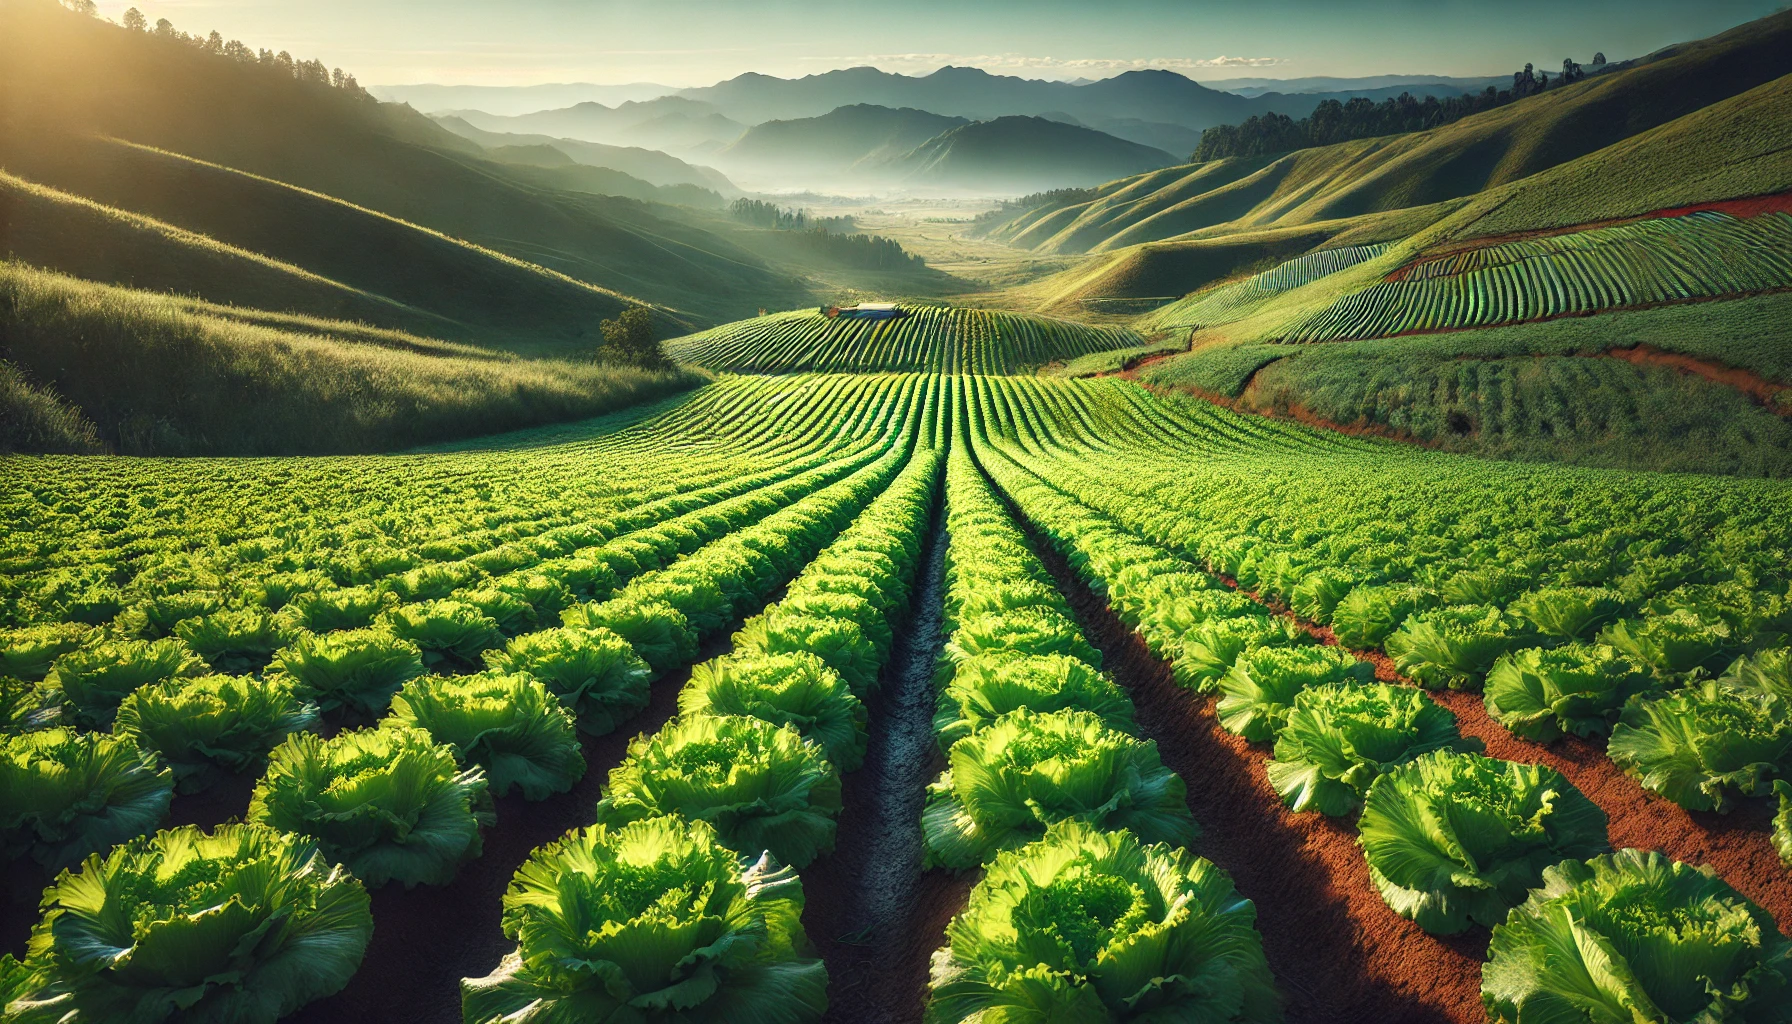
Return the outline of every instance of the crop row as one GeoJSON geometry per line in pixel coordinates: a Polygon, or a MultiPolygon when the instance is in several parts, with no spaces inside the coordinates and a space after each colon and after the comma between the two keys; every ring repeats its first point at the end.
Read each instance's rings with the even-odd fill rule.
{"type": "MultiPolygon", "coordinates": [[[[1713,981],[1699,967],[1663,961],[1659,925],[1692,913],[1730,920],[1704,940],[1733,958],[1723,978],[1742,982],[1734,1001],[1766,1011],[1792,981],[1788,946],[1767,914],[1711,875],[1645,851],[1608,852],[1605,814],[1552,769],[1482,758],[1457,732],[1451,715],[1412,689],[1366,683],[1368,667],[1334,648],[1314,647],[1309,637],[1193,569],[1179,545],[1131,537],[1090,505],[1133,514],[1147,537],[1189,522],[1173,503],[1145,515],[1111,483],[1084,481],[1064,492],[1064,451],[1042,457],[1051,426],[1062,427],[1024,394],[1005,408],[984,400],[980,438],[993,430],[1005,440],[978,452],[998,481],[1063,549],[1073,565],[1172,666],[1179,683],[1217,694],[1220,723],[1252,741],[1275,741],[1269,780],[1293,809],[1345,815],[1361,808],[1360,841],[1375,883],[1391,908],[1431,932],[1454,933],[1476,924],[1495,926],[1482,992],[1490,1018],[1514,1022],[1540,1006],[1570,1006],[1583,999],[1578,978],[1629,958],[1639,980],[1596,1003],[1612,1014],[1638,997],[1660,1001],[1713,981]],[[1651,913],[1631,918],[1624,893],[1642,884],[1665,894],[1651,913]],[[1561,954],[1583,934],[1599,935],[1610,951],[1586,959],[1561,954]]],[[[1490,607],[1485,570],[1431,592],[1422,586],[1348,579],[1309,564],[1302,573],[1284,550],[1269,564],[1208,564],[1283,600],[1359,647],[1383,641],[1401,670],[1426,685],[1476,686],[1486,673],[1489,711],[1529,738],[1612,730],[1612,757],[1648,787],[1690,808],[1722,810],[1733,791],[1763,793],[1774,774],[1792,769],[1792,696],[1783,644],[1784,588],[1674,591],[1666,601],[1628,610],[1620,591],[1591,587],[1545,587],[1490,607]],[[1706,671],[1751,648],[1721,679],[1699,683],[1706,671]],[[1585,642],[1604,622],[1603,643],[1585,642]]],[[[1141,467],[1110,452],[1099,463],[1136,482],[1141,467]]],[[[1020,390],[988,381],[990,392],[1020,390]]]]}
{"type": "Polygon", "coordinates": [[[1544,238],[1496,244],[1426,261],[1406,269],[1403,275],[1349,296],[1286,329],[1281,340],[1296,343],[1386,337],[1410,332],[1455,329],[1591,313],[1603,310],[1792,287],[1792,215],[1776,212],[1745,219],[1714,211],[1703,211],[1675,218],[1662,218],[1544,238]]]}
{"type": "Polygon", "coordinates": [[[862,397],[873,416],[854,430],[824,423],[827,435],[852,442],[831,461],[739,493],[615,537],[588,554],[541,564],[514,589],[506,617],[465,590],[469,576],[446,563],[367,591],[379,600],[296,602],[302,616],[322,612],[331,622],[261,621],[297,634],[208,644],[224,625],[215,613],[177,620],[174,638],[126,641],[105,628],[66,633],[70,649],[55,651],[57,625],[29,627],[7,634],[7,668],[45,682],[8,688],[4,813],[8,853],[51,870],[80,863],[46,891],[45,914],[25,963],[3,962],[12,1020],[126,1019],[162,1020],[179,1004],[191,1019],[270,1020],[347,983],[372,930],[363,885],[442,883],[480,851],[480,831],[492,823],[491,797],[516,788],[533,800],[568,789],[586,770],[576,733],[607,733],[645,705],[649,677],[690,661],[700,643],[763,602],[890,484],[934,414],[928,381],[886,378],[862,397]],[[166,815],[171,792],[268,764],[242,825],[208,835],[187,827],[146,835],[166,815]],[[335,719],[379,721],[323,740],[311,730],[327,707],[335,719]],[[215,919],[218,899],[253,882],[234,918],[215,919]],[[134,945],[146,967],[128,968],[101,952],[134,945]],[[156,864],[183,863],[177,877],[158,882],[156,864]],[[170,922],[150,936],[140,932],[144,920],[170,922]],[[61,934],[84,936],[75,947],[57,942],[61,934]],[[480,667],[471,675],[426,675],[480,667]],[[563,626],[541,630],[555,613],[563,626]]]}
{"type": "Polygon", "coordinates": [[[1142,339],[1127,329],[1094,326],[1024,314],[951,307],[905,306],[907,316],[889,321],[830,318],[812,310],[780,313],[718,327],[667,343],[667,351],[678,359],[716,369],[754,373],[899,371],[996,374],[1018,373],[1045,364],[1095,352],[1138,346],[1142,339]]]}
{"type": "Polygon", "coordinates": [[[1149,332],[1218,326],[1243,320],[1276,296],[1382,255],[1391,246],[1388,242],[1314,251],[1240,281],[1203,290],[1161,308],[1140,319],[1139,329],[1149,332]]]}
{"type": "Polygon", "coordinates": [[[1044,567],[978,470],[963,435],[963,415],[947,469],[948,566],[945,619],[949,634],[936,675],[939,705],[934,729],[949,766],[928,790],[922,825],[928,866],[983,871],[966,907],[947,927],[947,945],[934,956],[927,1017],[930,1022],[1038,1018],[1123,1019],[1139,1004],[1165,1018],[1276,1022],[1282,1014],[1248,901],[1238,898],[1226,873],[1186,849],[1199,832],[1186,803],[1184,780],[1160,763],[1155,743],[1137,737],[1131,699],[1100,668],[1100,655],[1081,634],[1044,567]]]}

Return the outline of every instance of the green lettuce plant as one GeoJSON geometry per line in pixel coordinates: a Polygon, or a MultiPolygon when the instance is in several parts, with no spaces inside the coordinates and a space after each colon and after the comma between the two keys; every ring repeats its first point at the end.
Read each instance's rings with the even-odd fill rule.
{"type": "Polygon", "coordinates": [[[42,684],[28,682],[12,677],[0,676],[0,734],[15,734],[61,724],[61,710],[47,692],[42,684]]]}
{"type": "Polygon", "coordinates": [[[291,627],[321,634],[341,630],[362,629],[370,626],[387,610],[397,603],[396,595],[373,587],[354,587],[320,591],[297,596],[281,610],[281,615],[291,627]]]}
{"type": "Polygon", "coordinates": [[[448,598],[392,608],[380,620],[390,632],[413,643],[420,649],[426,667],[434,668],[445,663],[471,665],[476,664],[482,651],[503,647],[505,638],[496,621],[472,605],[448,598]]]}
{"type": "Polygon", "coordinates": [[[600,1021],[679,1022],[686,1024],[814,1024],[827,1009],[827,971],[812,954],[801,921],[804,899],[799,877],[760,854],[745,858],[721,844],[709,822],[655,816],[619,826],[594,825],[537,849],[518,870],[503,900],[502,932],[518,944],[490,975],[461,981],[463,1020],[469,1024],[600,1021]]]}
{"type": "Polygon", "coordinates": [[[1306,619],[1321,623],[1328,623],[1338,603],[1362,581],[1355,574],[1341,568],[1327,567],[1304,573],[1289,593],[1288,606],[1292,611],[1306,619]]]}
{"type": "Polygon", "coordinates": [[[174,631],[193,652],[206,661],[213,671],[226,674],[259,671],[267,666],[275,653],[292,640],[292,633],[275,614],[262,609],[239,609],[222,611],[181,621],[174,631]]]}
{"type": "Polygon", "coordinates": [[[268,752],[292,733],[315,726],[318,716],[317,707],[295,696],[293,680],[278,676],[262,678],[207,675],[148,684],[136,690],[120,705],[113,732],[160,756],[172,768],[179,792],[195,792],[212,784],[225,774],[260,768],[268,752]]]}
{"type": "Polygon", "coordinates": [[[834,847],[837,816],[842,806],[839,774],[819,745],[807,741],[793,728],[745,716],[703,716],[679,719],[653,735],[636,738],[622,764],[612,770],[597,809],[597,822],[617,825],[659,815],[674,814],[711,823],[723,843],[749,857],[768,850],[779,862],[800,869],[834,847]]]}
{"type": "Polygon", "coordinates": [[[167,815],[174,791],[173,773],[128,739],[107,734],[51,728],[17,735],[0,736],[0,850],[8,861],[26,856],[50,874],[81,861],[86,856],[153,829],[167,815]]]}
{"type": "Polygon", "coordinates": [[[1012,655],[1065,655],[1082,660],[1097,668],[1101,666],[1101,655],[1086,640],[1077,626],[1062,612],[1048,606],[1018,609],[1000,614],[986,614],[960,621],[944,649],[944,656],[954,662],[992,653],[1006,653],[1012,655]]]}
{"type": "Polygon", "coordinates": [[[956,741],[988,725],[1009,712],[1025,708],[1040,713],[1071,709],[1093,712],[1116,731],[1134,732],[1132,701],[1117,683],[1083,661],[1063,654],[1016,657],[993,655],[969,659],[956,666],[947,685],[940,692],[933,725],[939,748],[947,751],[956,741]]]}
{"type": "Polygon", "coordinates": [[[765,613],[748,619],[732,638],[735,649],[773,654],[808,653],[817,657],[844,680],[861,699],[869,696],[875,688],[882,659],[881,654],[856,623],[849,619],[787,612],[775,607],[765,613]]]}
{"type": "Polygon", "coordinates": [[[1707,617],[1686,608],[1666,614],[1640,619],[1621,620],[1607,627],[1601,634],[1602,641],[1617,649],[1665,681],[1674,682],[1716,671],[1740,646],[1728,623],[1716,617],[1707,617]]]}
{"type": "Polygon", "coordinates": [[[1173,678],[1181,685],[1202,693],[1218,692],[1220,681],[1242,654],[1261,648],[1278,648],[1312,644],[1317,641],[1292,621],[1263,615],[1248,615],[1209,621],[1196,626],[1183,636],[1180,653],[1172,661],[1173,678]]]}
{"type": "Polygon", "coordinates": [[[1359,807],[1375,779],[1395,767],[1434,750],[1480,751],[1480,741],[1461,737],[1453,714],[1415,689],[1384,684],[1356,685],[1328,684],[1309,688],[1297,694],[1275,741],[1274,758],[1266,764],[1267,777],[1288,806],[1296,812],[1314,810],[1330,816],[1346,815],[1359,807]]]}
{"type": "Polygon", "coordinates": [[[680,715],[741,715],[795,728],[804,738],[822,746],[833,765],[841,772],[855,772],[863,763],[867,741],[867,711],[841,676],[816,656],[808,653],[768,654],[747,652],[695,665],[690,679],[679,695],[680,715]]]}
{"type": "Polygon", "coordinates": [[[48,623],[0,631],[0,674],[31,682],[43,681],[57,660],[78,649],[92,631],[91,626],[75,623],[48,623]]]}
{"type": "Polygon", "coordinates": [[[1437,598],[1433,592],[1410,583],[1355,587],[1334,605],[1330,625],[1334,636],[1340,644],[1353,649],[1366,649],[1380,645],[1413,613],[1428,609],[1436,604],[1437,598]]]}
{"type": "Polygon", "coordinates": [[[1236,892],[1229,877],[1210,862],[1169,844],[1144,845],[1127,830],[1105,831],[1076,820],[1053,824],[1044,837],[1021,848],[999,853],[971,894],[968,905],[947,928],[947,945],[935,954],[925,1020],[930,1024],[961,1024],[972,1021],[1227,1022],[1275,1024],[1283,1019],[1279,999],[1255,927],[1255,906],[1236,892]]]}
{"type": "Polygon", "coordinates": [[[1626,603],[1615,589],[1589,587],[1553,587],[1529,592],[1511,602],[1507,608],[1527,621],[1542,635],[1565,640],[1583,640],[1619,617],[1626,610],[1626,603]]]}
{"type": "Polygon", "coordinates": [[[816,617],[843,619],[854,623],[876,652],[876,660],[880,665],[888,657],[893,641],[893,634],[888,617],[881,611],[878,603],[864,597],[844,593],[811,591],[790,596],[776,606],[778,614],[799,614],[816,617]]]}
{"type": "Polygon", "coordinates": [[[1792,704],[1792,648],[1774,648],[1737,658],[1723,674],[1722,681],[1726,686],[1773,695],[1792,704]]]}
{"type": "Polygon", "coordinates": [[[422,730],[389,727],[347,731],[327,740],[310,733],[294,734],[272,752],[266,773],[255,788],[247,820],[315,841],[326,858],[344,865],[371,888],[396,880],[406,886],[449,883],[463,862],[478,857],[483,849],[480,830],[496,821],[482,768],[460,769],[454,749],[438,743],[422,730]]]}
{"type": "Polygon", "coordinates": [[[1774,792],[1778,799],[1778,808],[1773,820],[1771,837],[1775,847],[1783,863],[1792,869],[1792,784],[1782,779],[1774,782],[1774,792]]]}
{"type": "Polygon", "coordinates": [[[1772,695],[1732,689],[1711,680],[1659,697],[1640,696],[1625,706],[1607,747],[1611,760],[1649,789],[1688,809],[1725,812],[1733,808],[1737,797],[1765,794],[1773,776],[1792,765],[1792,706],[1772,695]]]}
{"type": "Polygon", "coordinates": [[[571,714],[541,682],[524,675],[483,674],[457,677],[425,677],[410,681],[393,698],[389,716],[381,722],[382,727],[418,728],[430,734],[436,742],[451,746],[462,761],[482,766],[494,795],[501,797],[518,787],[526,800],[538,800],[568,790],[584,776],[586,764],[571,714]]]}
{"type": "Polygon", "coordinates": [[[520,596],[494,586],[484,586],[478,588],[459,590],[452,595],[454,599],[474,607],[497,623],[500,632],[506,636],[513,637],[536,629],[538,625],[538,616],[534,608],[520,596]]]}
{"type": "Polygon", "coordinates": [[[295,680],[297,692],[305,699],[316,702],[324,714],[343,709],[361,715],[374,716],[385,712],[393,696],[404,683],[425,674],[421,649],[412,642],[382,629],[354,629],[320,634],[304,634],[275,655],[271,668],[295,680]]]}
{"type": "Polygon", "coordinates": [[[1222,727],[1255,743],[1271,740],[1282,726],[1297,695],[1311,687],[1343,683],[1363,683],[1374,679],[1374,665],[1358,660],[1348,651],[1337,647],[1308,645],[1297,647],[1262,647],[1242,653],[1218,684],[1222,695],[1216,707],[1222,727]]]}
{"type": "Polygon", "coordinates": [[[622,637],[607,629],[557,629],[543,630],[515,638],[501,651],[487,651],[483,661],[492,672],[526,675],[543,682],[574,715],[580,731],[593,736],[606,735],[648,706],[652,670],[622,637]]]}
{"type": "Polygon", "coordinates": [[[1497,608],[1470,605],[1443,608],[1410,616],[1383,644],[1399,671],[1427,688],[1476,689],[1500,656],[1532,640],[1527,624],[1497,608]]]}
{"type": "Polygon", "coordinates": [[[1261,615],[1265,608],[1246,595],[1228,590],[1203,590],[1178,596],[1144,609],[1138,621],[1138,627],[1152,651],[1160,657],[1174,658],[1181,650],[1184,639],[1199,628],[1210,623],[1242,616],[1261,615]]]}
{"type": "Polygon", "coordinates": [[[110,729],[119,705],[127,695],[143,685],[205,673],[206,665],[177,638],[148,641],[113,640],[62,655],[46,678],[46,684],[60,699],[65,715],[72,724],[91,729],[110,729]]]}
{"type": "Polygon", "coordinates": [[[1583,859],[1609,850],[1606,814],[1551,768],[1440,750],[1388,771],[1371,785],[1359,823],[1359,838],[1374,883],[1392,910],[1434,934],[1457,934],[1474,924],[1495,925],[1539,883],[1544,869],[1565,859],[1583,859]]]}
{"type": "Polygon", "coordinates": [[[1768,913],[1743,897],[1709,870],[1671,861],[1656,852],[1628,849],[1587,861],[1569,860],[1543,870],[1541,885],[1493,931],[1481,987],[1483,1005],[1491,1024],[1628,1022],[1782,1024],[1792,1020],[1792,948],[1768,913]]]}
{"type": "Polygon", "coordinates": [[[413,603],[446,598],[483,575],[477,567],[466,562],[433,562],[383,578],[378,585],[382,588],[391,591],[401,603],[413,603]]]}
{"type": "Polygon", "coordinates": [[[567,628],[584,629],[606,628],[623,638],[658,676],[693,660],[697,653],[698,637],[683,612],[663,601],[646,599],[632,595],[624,595],[599,603],[584,603],[571,606],[562,612],[562,622],[567,628]]]}
{"type": "Polygon", "coordinates": [[[1104,829],[1129,829],[1145,841],[1188,845],[1199,833],[1189,812],[1183,780],[1161,763],[1155,744],[1112,729],[1097,714],[1069,709],[1047,713],[1017,710],[956,743],[948,754],[948,769],[928,788],[922,821],[927,865],[962,870],[980,867],[1001,850],[1015,848],[1042,836],[1053,822],[1077,819],[1104,829]]]}
{"type": "Polygon", "coordinates": [[[342,990],[359,966],[374,927],[366,891],[348,871],[328,863],[311,842],[259,826],[226,824],[209,834],[189,826],[131,839],[58,879],[44,894],[43,917],[33,930],[25,963],[34,973],[28,993],[8,1006],[8,1024],[70,1024],[81,1021],[127,1024],[270,1024],[312,1001],[342,990]]]}
{"type": "Polygon", "coordinates": [[[190,590],[158,595],[139,602],[118,615],[112,626],[121,636],[138,639],[158,639],[176,635],[177,627],[184,621],[205,616],[221,610],[226,606],[223,595],[211,590],[190,590]]]}
{"type": "Polygon", "coordinates": [[[1627,699],[1658,684],[1621,653],[1608,645],[1575,643],[1554,649],[1526,648],[1502,656],[1487,675],[1484,691],[1488,714],[1518,736],[1545,744],[1567,733],[1584,737],[1608,733],[1627,699]]]}

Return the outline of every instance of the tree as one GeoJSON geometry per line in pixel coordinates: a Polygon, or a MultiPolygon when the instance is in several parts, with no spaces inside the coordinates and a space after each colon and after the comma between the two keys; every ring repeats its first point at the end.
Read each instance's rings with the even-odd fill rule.
{"type": "Polygon", "coordinates": [[[1591,62],[1593,67],[1602,67],[1608,62],[1603,52],[1596,52],[1591,62]]]}
{"type": "Polygon", "coordinates": [[[175,30],[172,22],[165,18],[157,19],[154,31],[156,35],[165,38],[173,38],[175,34],[175,30]]]}
{"type": "Polygon", "coordinates": [[[653,370],[668,369],[671,364],[655,334],[650,310],[645,306],[633,305],[623,311],[617,319],[603,321],[600,325],[605,340],[595,354],[599,361],[615,365],[632,366],[653,370]]]}
{"type": "Polygon", "coordinates": [[[97,3],[93,0],[61,0],[62,6],[76,13],[92,17],[98,15],[97,3]]]}
{"type": "Polygon", "coordinates": [[[137,8],[133,7],[124,12],[122,21],[123,25],[127,30],[140,31],[147,31],[147,19],[137,8]]]}

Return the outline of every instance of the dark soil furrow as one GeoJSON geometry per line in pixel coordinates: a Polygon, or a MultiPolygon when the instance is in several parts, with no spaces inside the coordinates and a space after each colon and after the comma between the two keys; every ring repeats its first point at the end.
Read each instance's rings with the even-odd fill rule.
{"type": "Polygon", "coordinates": [[[882,687],[870,706],[871,737],[864,768],[845,777],[845,806],[840,817],[837,849],[802,872],[806,899],[804,925],[827,963],[830,979],[828,1021],[844,1024],[910,1024],[921,1019],[929,955],[940,945],[946,924],[965,902],[971,879],[921,871],[923,852],[919,823],[926,785],[944,765],[934,746],[932,722],[935,706],[932,673],[941,642],[944,557],[948,542],[938,511],[911,607],[913,612],[881,677],[882,687]]]}

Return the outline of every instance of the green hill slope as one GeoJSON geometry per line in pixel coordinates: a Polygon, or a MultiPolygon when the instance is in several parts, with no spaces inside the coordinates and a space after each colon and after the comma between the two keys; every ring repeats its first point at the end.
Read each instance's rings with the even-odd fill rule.
{"type": "Polygon", "coordinates": [[[1168,170],[1105,184],[1093,200],[1026,212],[990,228],[992,237],[1048,252],[1098,252],[1201,232],[1236,231],[1328,221],[1457,199],[1524,178],[1594,152],[1792,73],[1792,12],[1784,12],[1706,40],[1675,47],[1670,54],[1631,69],[1560,88],[1429,131],[1304,150],[1274,158],[1232,159],[1168,170]]]}
{"type": "Polygon", "coordinates": [[[962,125],[944,132],[891,162],[891,169],[911,183],[962,189],[1024,192],[1092,184],[1174,163],[1176,158],[1165,152],[1082,127],[1037,117],[1010,116],[962,125]]]}

